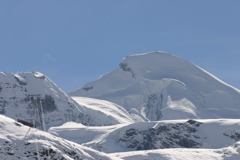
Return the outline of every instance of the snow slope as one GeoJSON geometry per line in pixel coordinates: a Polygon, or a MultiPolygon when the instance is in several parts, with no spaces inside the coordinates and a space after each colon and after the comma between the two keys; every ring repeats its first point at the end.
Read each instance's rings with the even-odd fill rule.
{"type": "Polygon", "coordinates": [[[238,142],[233,145],[225,148],[217,149],[179,149],[181,148],[173,149],[165,149],[151,150],[145,151],[125,152],[120,152],[111,154],[112,156],[121,158],[125,160],[141,160],[139,159],[146,160],[239,160],[240,158],[240,142],[238,142]]]}
{"type": "Polygon", "coordinates": [[[151,121],[158,120],[196,118],[240,118],[240,91],[237,89],[225,83],[201,68],[181,58],[162,52],[157,51],[148,53],[128,56],[121,61],[118,68],[113,71],[102,76],[98,79],[83,86],[75,91],[70,93],[71,96],[89,97],[107,100],[116,103],[128,110],[131,115],[140,115],[151,121]]]}
{"type": "MultiPolygon", "coordinates": [[[[111,125],[123,123],[130,123],[134,122],[129,114],[124,109],[119,106],[105,102],[101,102],[105,104],[109,107],[108,111],[103,108],[97,109],[97,106],[91,108],[87,102],[92,100],[80,99],[84,102],[80,104],[79,98],[75,99],[79,102],[76,102],[70,97],[65,93],[55,84],[48,78],[42,74],[38,72],[29,72],[14,74],[10,73],[6,73],[0,72],[0,113],[16,120],[18,119],[33,123],[32,121],[33,119],[39,129],[43,121],[39,120],[44,118],[47,128],[54,126],[59,126],[66,122],[72,121],[81,123],[87,125],[99,126],[106,125],[111,125]],[[34,94],[39,94],[39,98],[33,98],[31,95],[34,94]],[[42,102],[43,116],[41,114],[40,100],[42,102]],[[36,107],[36,100],[38,101],[37,106],[39,107],[36,107]],[[109,109],[112,108],[112,111],[109,109]]],[[[98,106],[103,106],[96,99],[93,103],[99,104],[98,106]]]]}
{"type": "MultiPolygon", "coordinates": [[[[90,98],[84,97],[72,97],[73,101],[74,100],[80,105],[85,107],[86,112],[90,114],[91,112],[91,117],[93,117],[99,121],[103,122],[102,123],[102,124],[109,125],[116,124],[131,123],[136,122],[132,119],[134,119],[125,109],[120,106],[113,103],[107,101],[90,98]]],[[[143,120],[139,118],[139,119],[143,121],[143,120]]]]}
{"type": "MultiPolygon", "coordinates": [[[[85,145],[90,142],[90,143],[94,143],[94,142],[99,140],[100,139],[105,139],[103,138],[114,130],[118,129],[119,127],[127,125],[128,124],[123,124],[108,126],[85,126],[81,124],[73,122],[68,122],[58,127],[51,127],[48,132],[52,134],[71,141],[80,144],[85,145]]],[[[102,151],[100,150],[102,149],[98,148],[99,151],[102,151]]]]}
{"type": "MultiPolygon", "coordinates": [[[[7,160],[26,159],[30,160],[41,159],[58,159],[71,160],[73,159],[78,160],[82,159],[93,160],[108,160],[113,159],[109,156],[103,153],[98,152],[89,148],[74,143],[61,138],[56,137],[46,132],[44,132],[34,128],[30,128],[19,123],[7,117],[0,115],[0,160],[6,159],[7,160]]],[[[114,158],[115,159],[119,158],[114,158]]]]}

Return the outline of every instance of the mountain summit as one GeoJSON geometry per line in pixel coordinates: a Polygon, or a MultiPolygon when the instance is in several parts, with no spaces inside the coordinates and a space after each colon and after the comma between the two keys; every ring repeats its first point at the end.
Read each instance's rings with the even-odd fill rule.
{"type": "Polygon", "coordinates": [[[129,111],[132,115],[144,117],[143,119],[152,121],[159,120],[194,118],[240,118],[240,91],[237,89],[225,83],[216,77],[199,67],[179,57],[163,52],[156,51],[151,53],[138,54],[125,57],[120,63],[118,68],[113,71],[102,76],[98,79],[83,86],[75,91],[70,93],[71,96],[75,96],[88,97],[107,100],[119,104],[129,111]]]}

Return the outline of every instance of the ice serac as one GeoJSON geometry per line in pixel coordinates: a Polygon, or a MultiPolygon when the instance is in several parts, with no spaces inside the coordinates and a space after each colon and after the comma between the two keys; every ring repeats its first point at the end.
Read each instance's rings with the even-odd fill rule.
{"type": "Polygon", "coordinates": [[[122,122],[131,122],[131,118],[130,120],[128,116],[128,121],[123,118],[119,121],[111,116],[107,117],[103,112],[99,110],[97,111],[92,108],[86,107],[88,106],[81,105],[76,102],[64,92],[54,83],[48,78],[44,75],[38,72],[29,72],[14,74],[10,73],[6,73],[0,72],[0,114],[5,115],[14,119],[24,121],[32,124],[35,123],[38,128],[42,129],[44,121],[48,130],[49,127],[62,125],[63,123],[71,121],[81,123],[85,125],[97,126],[118,124],[122,122]],[[98,117],[102,114],[102,119],[100,122],[96,117],[96,112],[98,113],[98,117]],[[42,111],[41,113],[40,100],[42,103],[42,111]],[[38,99],[34,95],[38,94],[38,99]]]}
{"type": "Polygon", "coordinates": [[[118,104],[128,110],[133,115],[139,116],[140,115],[149,120],[153,120],[197,118],[240,118],[240,91],[237,89],[225,83],[216,77],[199,67],[179,57],[163,52],[157,51],[153,52],[128,56],[121,61],[118,68],[113,71],[102,76],[98,79],[83,86],[75,91],[70,93],[71,96],[76,96],[89,97],[107,100],[118,104]]]}

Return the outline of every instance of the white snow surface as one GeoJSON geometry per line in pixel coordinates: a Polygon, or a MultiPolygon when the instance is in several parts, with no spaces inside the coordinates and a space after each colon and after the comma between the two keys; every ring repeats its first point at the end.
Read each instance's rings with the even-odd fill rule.
{"type": "Polygon", "coordinates": [[[134,118],[122,107],[113,103],[107,101],[90,98],[84,97],[72,97],[79,105],[84,106],[87,113],[91,114],[91,117],[93,117],[98,120],[96,121],[101,121],[101,123],[107,125],[118,124],[131,123],[136,122],[132,119],[134,118]]]}
{"type": "Polygon", "coordinates": [[[225,148],[219,149],[179,149],[181,148],[173,149],[165,149],[151,150],[145,151],[125,152],[121,152],[110,154],[110,155],[121,158],[125,160],[236,160],[240,159],[240,142],[238,142],[231,146],[225,148]]]}
{"type": "Polygon", "coordinates": [[[83,86],[75,91],[70,93],[71,96],[89,97],[94,98],[101,99],[113,102],[123,107],[127,110],[130,111],[134,110],[134,115],[150,121],[160,120],[194,118],[240,118],[240,91],[237,89],[225,83],[211,74],[197,66],[183,59],[167,53],[157,51],[148,53],[128,56],[122,60],[118,68],[113,71],[102,76],[98,79],[83,86]]]}

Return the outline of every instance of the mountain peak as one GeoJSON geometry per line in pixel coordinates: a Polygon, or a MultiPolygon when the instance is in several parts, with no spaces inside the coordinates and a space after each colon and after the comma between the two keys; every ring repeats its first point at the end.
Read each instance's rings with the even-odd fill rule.
{"type": "Polygon", "coordinates": [[[223,82],[211,74],[197,66],[184,59],[164,52],[156,51],[152,52],[127,56],[121,61],[117,69],[101,77],[97,80],[89,83],[85,85],[81,88],[69,94],[75,96],[89,97],[94,98],[107,100],[118,104],[126,109],[130,112],[134,108],[140,112],[135,114],[141,115],[150,120],[189,118],[230,118],[239,118],[240,116],[236,111],[240,111],[238,108],[240,105],[240,92],[235,88],[223,82]]]}
{"type": "MultiPolygon", "coordinates": [[[[159,58],[157,59],[162,58],[175,58],[177,57],[173,55],[162,51],[153,51],[151,52],[138,54],[130,55],[126,57],[122,60],[122,62],[136,59],[139,60],[137,59],[143,58],[145,59],[148,58],[146,59],[151,58],[149,59],[154,58],[159,58]]],[[[178,56],[177,58],[179,58],[178,56]]]]}
{"type": "Polygon", "coordinates": [[[123,71],[127,71],[131,73],[133,77],[143,77],[149,79],[159,79],[157,80],[164,78],[172,78],[176,79],[175,75],[180,73],[178,72],[180,71],[185,73],[183,74],[192,74],[197,70],[199,70],[199,68],[191,63],[184,59],[164,52],[158,51],[156,51],[152,52],[133,55],[125,57],[120,63],[119,65],[120,67],[123,71]]]}
{"type": "Polygon", "coordinates": [[[160,55],[171,55],[171,54],[161,51],[150,51],[152,52],[143,53],[130,55],[126,57],[139,56],[151,55],[155,54],[160,55]]]}

